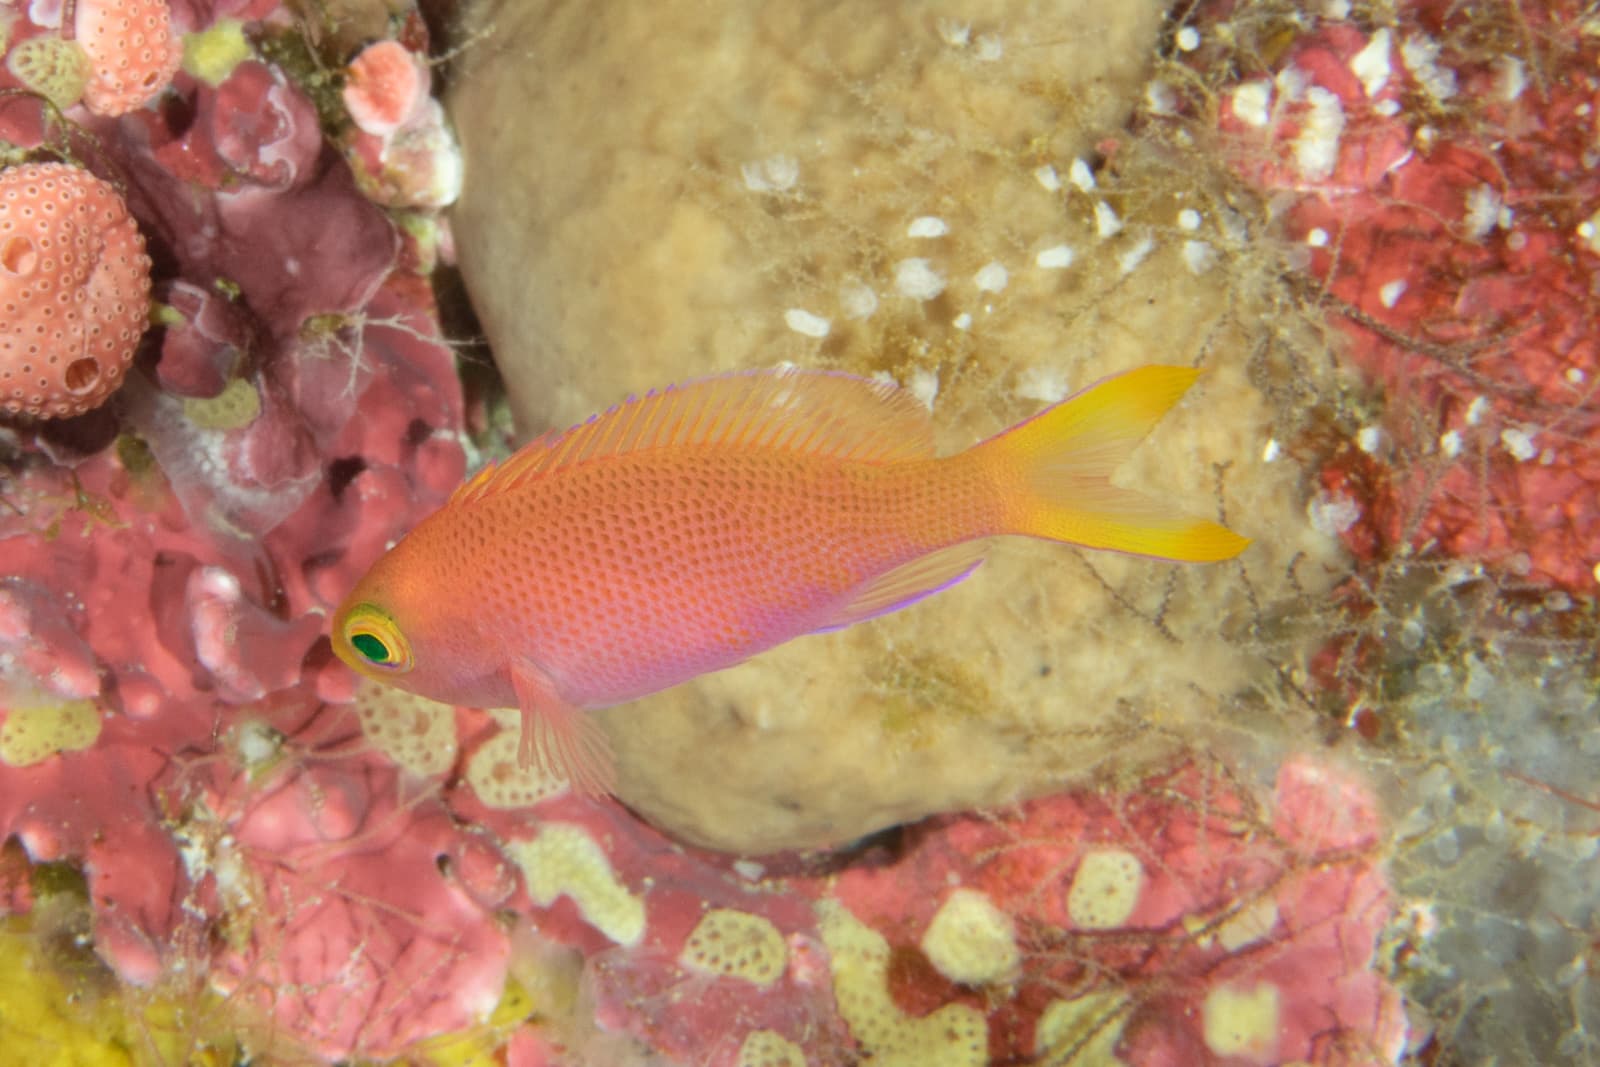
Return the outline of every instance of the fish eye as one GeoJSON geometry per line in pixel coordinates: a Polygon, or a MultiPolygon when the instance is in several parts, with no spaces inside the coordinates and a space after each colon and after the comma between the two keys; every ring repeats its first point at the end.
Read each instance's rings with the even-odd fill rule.
{"type": "Polygon", "coordinates": [[[393,657],[391,651],[377,635],[367,632],[356,632],[351,635],[351,645],[366,659],[374,664],[387,665],[393,657]]]}
{"type": "Polygon", "coordinates": [[[352,610],[345,626],[345,637],[352,649],[367,664],[388,671],[401,673],[411,670],[414,665],[409,644],[394,621],[384,612],[369,604],[360,604],[352,610]]]}

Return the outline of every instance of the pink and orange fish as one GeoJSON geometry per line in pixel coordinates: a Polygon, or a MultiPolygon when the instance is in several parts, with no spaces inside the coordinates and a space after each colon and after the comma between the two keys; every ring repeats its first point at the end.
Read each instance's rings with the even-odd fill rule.
{"type": "Polygon", "coordinates": [[[1196,379],[1198,370],[1150,365],[1106,379],[965,452],[937,457],[928,413],[913,397],[889,384],[834,373],[794,370],[736,373],[634,398],[566,432],[548,434],[470,479],[371,568],[332,619],[333,648],[356,671],[443,703],[522,710],[521,758],[591,794],[612,791],[615,775],[610,747],[587,710],[623,703],[735,663],[801,635],[837,629],[907,606],[972,574],[993,535],[1023,535],[1171,560],[1205,562],[1232,558],[1250,542],[1216,523],[1166,514],[1152,499],[1111,485],[1112,472],[1196,379]]]}

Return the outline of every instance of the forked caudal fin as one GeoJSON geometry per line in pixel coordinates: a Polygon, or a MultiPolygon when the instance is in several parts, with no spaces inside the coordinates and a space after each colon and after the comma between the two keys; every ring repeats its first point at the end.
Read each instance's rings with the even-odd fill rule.
{"type": "Polygon", "coordinates": [[[1214,522],[1174,514],[1150,497],[1111,485],[1110,476],[1201,374],[1197,369],[1152,364],[1101,381],[977,447],[1007,491],[1007,532],[1176,561],[1211,562],[1236,557],[1251,541],[1214,522]]]}

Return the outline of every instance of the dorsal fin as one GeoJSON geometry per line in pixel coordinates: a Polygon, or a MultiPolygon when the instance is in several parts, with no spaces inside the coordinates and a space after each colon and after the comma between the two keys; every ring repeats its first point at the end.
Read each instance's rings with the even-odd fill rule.
{"type": "Polygon", "coordinates": [[[595,459],[655,448],[696,445],[768,448],[863,462],[884,462],[930,458],[935,454],[931,420],[926,409],[912,396],[891,383],[834,372],[787,368],[734,373],[685,383],[628,400],[568,430],[543,434],[500,464],[488,466],[457,488],[449,503],[467,503],[520,486],[539,475],[595,459]]]}

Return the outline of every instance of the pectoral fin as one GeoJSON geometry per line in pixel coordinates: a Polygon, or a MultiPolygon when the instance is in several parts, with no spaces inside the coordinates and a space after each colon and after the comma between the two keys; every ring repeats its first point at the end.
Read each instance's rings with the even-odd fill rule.
{"type": "Polygon", "coordinates": [[[536,764],[542,772],[567,781],[579,792],[589,796],[609,795],[614,792],[616,777],[615,763],[608,739],[594,718],[561,697],[548,676],[534,664],[523,661],[512,665],[511,676],[522,714],[522,731],[519,749],[519,764],[525,768],[536,764]]]}

